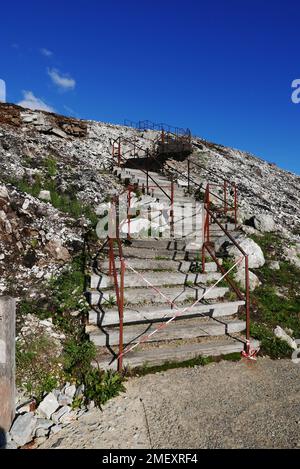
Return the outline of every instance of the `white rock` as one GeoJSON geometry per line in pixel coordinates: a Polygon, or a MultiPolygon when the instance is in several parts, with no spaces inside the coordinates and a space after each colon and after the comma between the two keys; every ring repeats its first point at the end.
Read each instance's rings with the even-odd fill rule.
{"type": "Polygon", "coordinates": [[[274,220],[272,216],[268,214],[258,214],[254,216],[254,227],[258,230],[262,232],[270,232],[275,231],[276,227],[274,220]]]}
{"type": "Polygon", "coordinates": [[[296,350],[297,348],[297,344],[295,340],[291,337],[279,326],[277,326],[274,330],[274,332],[275,336],[284,341],[293,349],[296,350]]]}
{"type": "MultiPolygon", "coordinates": [[[[240,267],[235,274],[234,277],[237,282],[239,282],[242,288],[245,288],[246,285],[245,270],[243,267],[240,267]]],[[[259,279],[254,273],[249,270],[249,283],[250,291],[252,291],[256,288],[261,285],[261,283],[259,279]]]]}
{"type": "Polygon", "coordinates": [[[22,206],[22,210],[25,210],[25,212],[28,208],[30,204],[30,200],[29,199],[25,199],[22,206]]]}
{"type": "Polygon", "coordinates": [[[51,201],[51,195],[50,191],[46,190],[41,190],[38,197],[43,200],[47,201],[51,201]]]}
{"type": "Polygon", "coordinates": [[[38,407],[37,412],[41,417],[46,417],[44,418],[50,419],[51,415],[58,409],[59,405],[59,404],[55,395],[51,392],[45,397],[38,407]]]}
{"type": "Polygon", "coordinates": [[[10,431],[11,436],[18,446],[22,446],[31,441],[33,437],[34,432],[37,420],[33,412],[29,412],[19,416],[15,421],[10,431]]]}
{"type": "Polygon", "coordinates": [[[70,412],[72,408],[66,405],[65,405],[58,410],[52,414],[51,419],[57,424],[59,423],[61,419],[64,415],[65,414],[70,412]]]}
{"type": "Polygon", "coordinates": [[[273,270],[280,270],[280,263],[277,261],[270,261],[268,264],[269,268],[273,270]]]}
{"type": "Polygon", "coordinates": [[[1,185],[0,188],[0,198],[7,199],[9,199],[9,194],[5,186],[3,185],[1,185]]]}
{"type": "MultiPolygon", "coordinates": [[[[235,237],[236,241],[239,245],[248,255],[249,264],[249,268],[258,268],[264,265],[265,261],[264,255],[260,246],[251,239],[240,234],[235,237]]],[[[225,246],[225,248],[230,256],[233,256],[236,262],[242,255],[238,248],[230,242],[227,235],[216,240],[215,245],[216,251],[218,251],[225,246]]]]}
{"type": "Polygon", "coordinates": [[[64,390],[64,394],[70,398],[73,399],[74,396],[76,391],[76,386],[74,385],[69,385],[71,386],[66,386],[64,390]]]}

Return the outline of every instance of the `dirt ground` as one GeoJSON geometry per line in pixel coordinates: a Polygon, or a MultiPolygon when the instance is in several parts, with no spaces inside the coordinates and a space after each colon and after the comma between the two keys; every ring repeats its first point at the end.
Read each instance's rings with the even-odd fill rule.
{"type": "Polygon", "coordinates": [[[41,448],[103,448],[107,449],[120,448],[255,448],[300,448],[300,365],[295,364],[290,360],[271,360],[267,358],[259,358],[257,362],[220,362],[201,367],[175,369],[138,378],[129,379],[126,386],[127,392],[108,402],[102,410],[94,409],[85,414],[77,421],[50,438],[41,448]]]}

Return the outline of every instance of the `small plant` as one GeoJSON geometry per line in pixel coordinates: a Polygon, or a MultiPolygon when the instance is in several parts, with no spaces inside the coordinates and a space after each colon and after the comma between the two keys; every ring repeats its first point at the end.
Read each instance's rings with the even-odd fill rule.
{"type": "Polygon", "coordinates": [[[125,391],[125,388],[123,384],[123,377],[118,373],[114,372],[110,370],[106,372],[102,371],[98,369],[91,369],[84,377],[84,382],[86,390],[85,393],[86,399],[90,401],[94,401],[96,406],[101,407],[111,398],[116,396],[125,391]]]}
{"type": "MultiPolygon", "coordinates": [[[[116,303],[116,297],[114,296],[115,295],[109,294],[108,298],[104,300],[104,304],[105,306],[110,308],[116,305],[117,301],[116,303]]],[[[124,301],[125,303],[125,300],[124,301]]]]}
{"type": "Polygon", "coordinates": [[[57,173],[57,163],[56,159],[50,156],[43,160],[43,165],[46,170],[48,175],[51,177],[55,177],[57,173]]]}

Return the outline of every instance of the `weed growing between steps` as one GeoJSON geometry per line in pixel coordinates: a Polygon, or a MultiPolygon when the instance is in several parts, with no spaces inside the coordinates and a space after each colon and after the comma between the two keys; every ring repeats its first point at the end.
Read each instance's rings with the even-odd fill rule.
{"type": "Polygon", "coordinates": [[[207,365],[211,363],[215,363],[219,362],[223,360],[232,361],[239,361],[241,358],[241,353],[237,352],[233,353],[216,357],[207,357],[199,356],[192,359],[179,362],[168,362],[168,361],[161,365],[153,366],[147,366],[147,363],[142,367],[137,368],[131,371],[127,371],[127,376],[144,376],[148,374],[152,374],[166,371],[170,369],[183,368],[189,368],[197,366],[203,366],[207,365]]]}
{"type": "Polygon", "coordinates": [[[25,391],[28,396],[33,397],[39,402],[44,394],[62,385],[67,381],[85,385],[85,396],[77,405],[93,400],[97,406],[103,405],[106,401],[124,390],[123,377],[116,372],[105,372],[91,365],[96,356],[96,348],[88,339],[85,333],[84,322],[88,307],[83,295],[85,286],[84,263],[83,256],[77,256],[59,277],[51,279],[47,286],[49,292],[47,298],[36,300],[22,300],[18,306],[17,323],[21,340],[17,342],[16,358],[17,370],[17,386],[25,391]],[[55,334],[41,333],[37,330],[21,333],[28,314],[43,320],[51,317],[55,334]],[[57,335],[63,336],[63,341],[57,341],[57,335]]]}

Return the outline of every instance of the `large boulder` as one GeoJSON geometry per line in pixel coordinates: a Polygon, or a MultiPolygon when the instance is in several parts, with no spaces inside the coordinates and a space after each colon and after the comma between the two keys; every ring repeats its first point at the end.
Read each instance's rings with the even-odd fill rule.
{"type": "Polygon", "coordinates": [[[272,232],[276,230],[276,225],[274,220],[272,216],[268,214],[256,214],[253,219],[254,227],[259,231],[264,233],[265,232],[272,232]]]}
{"type": "MultiPolygon", "coordinates": [[[[234,276],[235,280],[240,283],[241,287],[244,288],[246,287],[245,269],[241,266],[237,271],[234,276]]],[[[261,285],[261,283],[259,279],[254,273],[249,270],[249,287],[251,292],[261,285]]]]}
{"type": "MultiPolygon", "coordinates": [[[[235,236],[235,240],[244,251],[248,254],[249,264],[249,268],[259,268],[265,264],[265,260],[263,252],[259,245],[252,240],[253,239],[248,238],[241,234],[235,236]]],[[[242,255],[239,249],[231,242],[227,236],[225,236],[218,239],[215,243],[215,248],[217,252],[222,251],[226,251],[228,255],[234,257],[236,262],[242,255]]]]}
{"type": "Polygon", "coordinates": [[[18,446],[22,446],[31,441],[33,437],[35,431],[37,420],[33,412],[29,412],[22,415],[18,416],[13,425],[10,431],[11,436],[18,446]]]}

